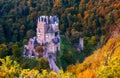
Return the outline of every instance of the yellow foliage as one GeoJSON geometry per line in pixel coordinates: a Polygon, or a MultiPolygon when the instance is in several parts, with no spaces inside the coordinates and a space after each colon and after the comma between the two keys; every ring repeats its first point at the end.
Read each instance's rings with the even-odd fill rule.
{"type": "Polygon", "coordinates": [[[117,34],[119,33],[115,34],[113,34],[111,37],[103,47],[98,49],[99,50],[94,51],[94,53],[85,59],[83,63],[79,64],[73,65],[68,66],[67,71],[72,73],[75,74],[75,78],[96,78],[96,72],[97,70],[101,65],[102,62],[104,64],[106,61],[107,59],[109,63],[109,59],[110,60],[114,57],[119,56],[120,58],[120,38],[117,34]],[[105,58],[108,57],[108,59],[105,58]]]}
{"type": "Polygon", "coordinates": [[[70,73],[72,72],[65,72],[64,74],[63,70],[59,70],[61,71],[58,73],[57,73],[53,71],[48,72],[47,70],[42,70],[42,72],[41,74],[38,70],[32,69],[33,70],[27,69],[22,69],[19,64],[18,65],[16,61],[12,61],[8,55],[5,59],[0,59],[1,64],[2,63],[0,67],[0,78],[16,78],[14,77],[23,78],[74,78],[74,75],[70,73]]]}
{"type": "Polygon", "coordinates": [[[27,69],[23,69],[22,71],[21,69],[20,77],[30,78],[29,77],[35,78],[39,77],[39,71],[37,70],[31,69],[33,70],[27,69]]]}

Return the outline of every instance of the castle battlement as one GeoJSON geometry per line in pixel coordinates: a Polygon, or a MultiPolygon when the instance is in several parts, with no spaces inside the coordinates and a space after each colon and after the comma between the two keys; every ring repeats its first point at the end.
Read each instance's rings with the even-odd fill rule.
{"type": "Polygon", "coordinates": [[[42,22],[46,24],[58,24],[59,22],[59,20],[57,16],[39,16],[38,19],[38,24],[42,22]]]}

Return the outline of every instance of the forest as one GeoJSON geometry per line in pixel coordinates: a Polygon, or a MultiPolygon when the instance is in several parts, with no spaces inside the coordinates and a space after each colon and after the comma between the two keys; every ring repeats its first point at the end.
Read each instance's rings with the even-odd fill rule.
{"type": "Polygon", "coordinates": [[[0,78],[12,78],[16,77],[35,78],[119,78],[120,76],[120,72],[119,74],[120,68],[120,23],[120,1],[118,0],[0,0],[0,78]],[[43,57],[37,58],[27,58],[22,56],[24,44],[26,44],[30,38],[36,35],[37,19],[39,15],[55,15],[59,17],[59,23],[60,35],[62,35],[65,37],[61,37],[61,50],[59,54],[57,56],[57,64],[60,68],[60,72],[58,73],[55,72],[49,69],[48,61],[44,58],[43,57]],[[84,50],[82,51],[77,51],[76,47],[74,45],[79,42],[79,41],[80,36],[84,38],[84,50]]]}

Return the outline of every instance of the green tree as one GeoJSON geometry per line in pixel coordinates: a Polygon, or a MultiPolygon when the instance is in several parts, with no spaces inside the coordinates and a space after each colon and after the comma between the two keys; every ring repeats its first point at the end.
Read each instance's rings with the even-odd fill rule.
{"type": "Polygon", "coordinates": [[[23,54],[22,53],[18,45],[18,43],[17,45],[16,43],[12,45],[12,52],[15,57],[19,57],[23,54]]]}
{"type": "Polygon", "coordinates": [[[5,38],[4,31],[1,25],[0,26],[0,43],[1,43],[5,42],[5,38]]]}
{"type": "Polygon", "coordinates": [[[36,67],[36,70],[37,68],[40,72],[42,69],[49,69],[49,64],[47,60],[47,59],[44,58],[44,57],[40,57],[42,58],[39,58],[38,63],[36,67]]]}
{"type": "Polygon", "coordinates": [[[8,49],[6,44],[0,44],[0,58],[2,58],[8,55],[8,49]]]}
{"type": "Polygon", "coordinates": [[[96,37],[94,36],[90,37],[84,37],[84,42],[85,46],[84,44],[85,48],[84,51],[85,51],[87,56],[93,52],[96,48],[96,42],[97,44],[96,39],[96,37]]]}
{"type": "Polygon", "coordinates": [[[31,29],[32,30],[28,30],[26,34],[26,35],[28,39],[33,37],[35,34],[35,32],[31,29]]]}

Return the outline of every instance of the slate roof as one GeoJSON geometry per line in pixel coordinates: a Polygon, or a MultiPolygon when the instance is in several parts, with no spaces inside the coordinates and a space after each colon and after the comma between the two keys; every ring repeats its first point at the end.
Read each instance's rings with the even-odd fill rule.
{"type": "Polygon", "coordinates": [[[55,32],[52,26],[50,25],[47,31],[47,33],[55,33],[55,32]]]}

